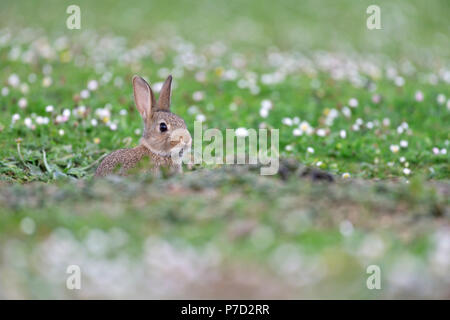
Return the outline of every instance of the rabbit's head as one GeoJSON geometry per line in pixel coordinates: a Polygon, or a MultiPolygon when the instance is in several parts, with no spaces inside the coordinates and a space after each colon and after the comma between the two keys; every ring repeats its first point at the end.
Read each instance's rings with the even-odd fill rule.
{"type": "Polygon", "coordinates": [[[134,95],[136,106],[144,122],[144,130],[141,143],[152,152],[163,157],[175,156],[179,158],[190,149],[192,140],[184,120],[170,111],[172,77],[170,75],[163,84],[158,101],[156,102],[153,92],[148,83],[142,78],[138,76],[133,76],[133,83],[134,95]]]}

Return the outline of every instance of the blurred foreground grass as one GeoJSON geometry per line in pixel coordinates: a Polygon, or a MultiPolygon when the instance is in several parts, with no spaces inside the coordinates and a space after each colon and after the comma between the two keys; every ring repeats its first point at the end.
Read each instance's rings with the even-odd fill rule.
{"type": "Polygon", "coordinates": [[[104,180],[90,180],[52,184],[33,183],[26,186],[1,185],[0,242],[2,246],[0,265],[1,298],[268,298],[449,298],[448,221],[448,184],[413,181],[408,186],[383,182],[341,181],[336,184],[310,184],[308,180],[291,177],[286,183],[276,177],[262,177],[244,167],[212,170],[200,170],[167,179],[153,180],[148,176],[130,179],[114,177],[104,180]],[[82,273],[82,290],[69,291],[65,287],[66,267],[74,264],[80,266],[82,273]],[[382,290],[368,290],[366,285],[368,265],[379,265],[382,273],[382,290]]]}

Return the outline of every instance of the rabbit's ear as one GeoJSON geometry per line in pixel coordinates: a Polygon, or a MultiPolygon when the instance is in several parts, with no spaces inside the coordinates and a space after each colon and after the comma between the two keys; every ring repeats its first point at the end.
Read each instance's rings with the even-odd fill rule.
{"type": "Polygon", "coordinates": [[[144,120],[149,118],[152,113],[152,109],[156,104],[154,96],[152,90],[148,84],[143,78],[138,76],[134,76],[132,80],[133,84],[135,103],[138,110],[144,120]]]}
{"type": "Polygon", "coordinates": [[[165,81],[160,92],[160,95],[158,101],[158,110],[163,110],[170,111],[171,90],[172,78],[170,74],[167,79],[165,81]]]}
{"type": "Polygon", "coordinates": [[[152,90],[147,82],[143,78],[138,76],[133,76],[133,84],[135,103],[137,108],[141,115],[143,119],[147,119],[151,117],[152,112],[156,105],[156,101],[152,90]]]}

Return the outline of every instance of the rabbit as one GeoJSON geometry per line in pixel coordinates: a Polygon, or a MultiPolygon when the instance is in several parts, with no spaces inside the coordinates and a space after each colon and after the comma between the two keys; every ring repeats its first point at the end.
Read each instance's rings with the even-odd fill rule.
{"type": "Polygon", "coordinates": [[[140,144],[136,148],[121,149],[114,151],[104,158],[96,170],[95,177],[103,177],[110,174],[115,173],[117,166],[119,175],[126,175],[129,169],[135,168],[140,161],[145,158],[149,158],[150,161],[149,166],[151,172],[156,173],[160,171],[161,167],[166,167],[172,172],[182,172],[181,159],[184,153],[189,152],[191,147],[192,139],[184,120],[170,111],[172,76],[169,75],[162,87],[158,101],[156,102],[152,89],[146,81],[141,77],[135,75],[132,80],[134,92],[134,97],[136,106],[144,122],[144,127],[143,134],[140,140],[140,144]]]}

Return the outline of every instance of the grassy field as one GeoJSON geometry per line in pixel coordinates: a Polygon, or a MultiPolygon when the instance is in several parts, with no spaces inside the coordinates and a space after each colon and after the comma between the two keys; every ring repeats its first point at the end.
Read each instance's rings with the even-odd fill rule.
{"type": "Polygon", "coordinates": [[[381,1],[382,30],[368,31],[366,25],[368,1],[303,1],[284,0],[262,5],[256,1],[178,1],[141,1],[134,5],[81,1],[82,30],[66,29],[66,1],[16,1],[0,5],[0,298],[226,298],[450,298],[448,271],[450,267],[449,172],[450,75],[448,1],[381,1]],[[199,165],[180,176],[158,178],[144,175],[98,179],[92,177],[100,158],[114,149],[136,146],[142,133],[142,121],[133,103],[131,79],[135,73],[145,77],[156,90],[168,74],[174,75],[172,110],[184,118],[192,135],[194,120],[203,120],[203,128],[271,128],[280,130],[280,157],[329,172],[337,178],[335,183],[314,183],[281,164],[285,174],[267,177],[246,166],[215,166],[199,165]],[[82,290],[66,290],[67,265],[79,265],[83,275],[82,290]],[[368,290],[366,284],[368,265],[379,265],[382,273],[382,290],[368,290]]]}

